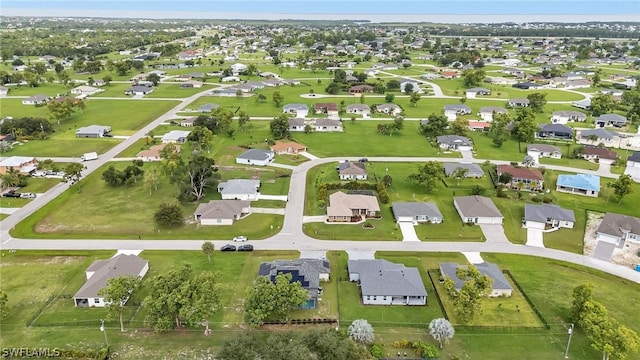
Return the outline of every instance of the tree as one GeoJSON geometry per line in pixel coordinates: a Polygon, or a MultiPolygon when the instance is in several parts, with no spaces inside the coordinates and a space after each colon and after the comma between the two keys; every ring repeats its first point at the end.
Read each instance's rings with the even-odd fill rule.
{"type": "Polygon", "coordinates": [[[248,114],[244,111],[240,111],[238,115],[238,127],[241,132],[247,131],[245,130],[249,128],[250,122],[250,118],[248,114]]]}
{"type": "Polygon", "coordinates": [[[221,306],[220,294],[221,289],[218,283],[218,275],[209,271],[204,271],[196,276],[184,286],[182,293],[184,304],[179,312],[181,318],[191,325],[200,325],[205,327],[204,335],[209,336],[211,333],[209,326],[209,319],[217,313],[221,306]]]}
{"type": "Polygon", "coordinates": [[[133,293],[140,285],[140,278],[129,276],[119,276],[117,277],[111,278],[107,281],[107,285],[100,290],[98,294],[104,296],[104,300],[107,305],[107,318],[110,319],[118,316],[122,333],[124,331],[123,312],[125,304],[133,293]]]}
{"type": "Polygon", "coordinates": [[[434,190],[439,181],[441,181],[443,173],[441,166],[437,161],[428,161],[423,166],[419,166],[416,173],[413,173],[408,176],[408,180],[412,181],[424,186],[426,192],[430,192],[434,190]]]}
{"type": "Polygon", "coordinates": [[[591,99],[590,109],[593,116],[599,116],[604,114],[609,113],[615,108],[616,104],[615,100],[611,94],[596,94],[591,99]]]}
{"type": "Polygon", "coordinates": [[[350,339],[358,343],[365,344],[369,344],[373,343],[375,339],[373,327],[369,323],[366,319],[357,319],[352,322],[349,326],[347,332],[350,339]]]}
{"type": "Polygon", "coordinates": [[[414,93],[414,87],[413,83],[409,82],[405,84],[404,90],[405,94],[410,94],[414,93]]]}
{"type": "Polygon", "coordinates": [[[536,133],[538,129],[535,116],[530,108],[523,108],[519,110],[513,128],[513,132],[520,142],[529,143],[533,141],[536,133]]]}
{"type": "Polygon", "coordinates": [[[153,86],[157,86],[161,79],[159,75],[156,73],[149,73],[151,74],[147,75],[146,80],[152,82],[153,86]]]}
{"type": "Polygon", "coordinates": [[[507,130],[507,126],[511,121],[507,114],[495,114],[490,126],[489,131],[489,135],[492,139],[492,141],[497,147],[501,147],[504,142],[509,138],[509,133],[507,130]]]}
{"type": "Polygon", "coordinates": [[[447,319],[443,318],[437,318],[432,320],[428,326],[430,335],[436,340],[439,344],[440,349],[442,349],[444,344],[448,342],[449,339],[453,338],[455,331],[451,323],[447,319]]]}
{"type": "Polygon", "coordinates": [[[279,91],[274,91],[273,95],[272,96],[272,100],[274,103],[276,107],[280,107],[282,102],[284,101],[284,98],[279,91]]]}
{"type": "Polygon", "coordinates": [[[159,176],[157,168],[152,168],[145,172],[144,177],[144,187],[149,189],[149,192],[151,196],[153,192],[153,190],[157,191],[159,182],[159,176]]]}
{"type": "Polygon", "coordinates": [[[581,321],[581,317],[585,310],[585,304],[593,299],[593,284],[588,283],[577,286],[573,290],[573,297],[570,318],[575,324],[581,321]]]}
{"type": "Polygon", "coordinates": [[[65,70],[60,72],[57,75],[59,81],[66,87],[69,83],[71,79],[69,74],[68,71],[65,70]]]}
{"type": "Polygon", "coordinates": [[[220,177],[218,170],[213,159],[200,155],[193,155],[186,164],[182,163],[172,177],[172,182],[177,183],[179,190],[178,200],[185,202],[198,201],[204,197],[209,188],[215,188],[220,177]]]}
{"type": "Polygon", "coordinates": [[[65,182],[70,182],[71,184],[72,185],[76,183],[80,180],[82,174],[80,173],[86,168],[83,164],[74,162],[67,165],[64,170],[65,174],[63,180],[65,182]]]}
{"type": "Polygon", "coordinates": [[[482,300],[489,294],[492,284],[492,278],[479,272],[475,266],[471,265],[465,267],[461,266],[456,271],[456,276],[464,282],[460,290],[455,290],[455,282],[449,278],[445,278],[445,287],[453,301],[454,308],[459,320],[463,323],[467,323],[471,321],[482,312],[482,300]]]}
{"type": "Polygon", "coordinates": [[[0,319],[4,317],[8,314],[9,310],[8,305],[8,297],[6,293],[4,291],[0,290],[0,319]]]}
{"type": "Polygon", "coordinates": [[[184,223],[184,217],[183,212],[181,206],[177,204],[162,203],[154,215],[154,220],[159,226],[168,228],[182,226],[184,223]]]}
{"type": "Polygon", "coordinates": [[[210,144],[213,139],[213,135],[212,131],[205,127],[198,126],[194,126],[192,131],[188,134],[187,140],[193,144],[195,149],[201,150],[206,148],[208,153],[210,150],[210,144]]]}
{"type": "Polygon", "coordinates": [[[391,186],[393,181],[392,177],[390,175],[386,174],[382,177],[382,182],[385,188],[387,188],[391,186]]]}
{"type": "Polygon", "coordinates": [[[56,121],[59,126],[61,121],[70,119],[73,113],[74,109],[73,102],[68,99],[62,101],[49,101],[47,104],[47,108],[49,112],[49,117],[52,121],[56,121]]]}
{"type": "Polygon", "coordinates": [[[431,114],[425,123],[421,123],[419,130],[422,134],[429,138],[444,135],[449,124],[448,120],[446,116],[442,115],[431,114]]]}
{"type": "Polygon", "coordinates": [[[409,100],[411,104],[415,107],[417,107],[417,104],[420,99],[421,99],[421,95],[417,92],[412,92],[410,95],[410,100],[409,100]]]}
{"type": "Polygon", "coordinates": [[[468,168],[467,168],[460,167],[456,168],[452,175],[457,179],[457,185],[459,185],[461,179],[465,178],[469,170],[468,168]]]}
{"type": "Polygon", "coordinates": [[[291,282],[292,276],[290,273],[281,273],[276,276],[273,282],[266,276],[260,276],[255,280],[253,285],[249,287],[245,301],[245,309],[244,318],[246,323],[253,327],[259,326],[267,319],[287,320],[291,309],[302,305],[308,300],[308,291],[302,288],[300,282],[291,282]]]}
{"type": "Polygon", "coordinates": [[[462,76],[465,87],[469,88],[480,85],[485,78],[485,74],[484,70],[476,69],[469,69],[463,71],[462,76]]]}
{"type": "Polygon", "coordinates": [[[395,97],[395,95],[391,93],[387,93],[385,96],[385,102],[390,103],[392,103],[394,101],[395,97]]]}
{"type": "Polygon", "coordinates": [[[112,81],[112,77],[108,74],[104,76],[102,80],[105,82],[105,85],[109,86],[111,81],[112,81]]]}
{"type": "Polygon", "coordinates": [[[627,174],[624,174],[619,176],[617,180],[606,185],[614,189],[614,193],[618,198],[618,204],[620,204],[625,196],[634,192],[633,187],[633,180],[631,176],[627,174]]]}
{"type": "Polygon", "coordinates": [[[527,95],[527,99],[529,100],[529,106],[527,106],[533,110],[531,111],[538,113],[542,113],[543,109],[547,102],[545,93],[540,93],[537,92],[527,95]]]}
{"type": "Polygon", "coordinates": [[[451,133],[457,135],[461,136],[465,136],[466,135],[469,128],[469,123],[467,119],[462,118],[458,117],[455,121],[451,123],[451,133]]]}
{"type": "Polygon", "coordinates": [[[391,91],[392,90],[399,90],[401,85],[399,81],[395,79],[392,79],[387,82],[386,88],[391,91]]]}
{"type": "Polygon", "coordinates": [[[207,241],[202,244],[202,251],[208,258],[209,263],[211,260],[211,256],[213,253],[215,249],[215,248],[212,242],[208,241],[207,241]]]}
{"type": "Polygon", "coordinates": [[[498,182],[501,184],[510,184],[513,179],[513,175],[507,172],[503,172],[499,177],[498,182]]]}
{"type": "Polygon", "coordinates": [[[281,139],[289,137],[289,119],[286,114],[282,114],[270,121],[270,128],[271,132],[275,139],[281,139]]]}

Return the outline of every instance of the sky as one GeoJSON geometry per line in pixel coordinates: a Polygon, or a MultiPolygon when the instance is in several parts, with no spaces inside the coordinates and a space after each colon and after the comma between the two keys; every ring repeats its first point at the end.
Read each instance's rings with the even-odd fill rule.
{"type": "Polygon", "coordinates": [[[346,0],[342,1],[332,0],[77,0],[0,0],[0,14],[11,16],[111,17],[151,18],[246,19],[329,19],[368,20],[376,22],[428,21],[433,22],[508,22],[552,21],[569,22],[600,21],[631,21],[640,22],[640,0],[496,0],[492,1],[478,0],[450,0],[446,1],[424,0],[346,0]]]}

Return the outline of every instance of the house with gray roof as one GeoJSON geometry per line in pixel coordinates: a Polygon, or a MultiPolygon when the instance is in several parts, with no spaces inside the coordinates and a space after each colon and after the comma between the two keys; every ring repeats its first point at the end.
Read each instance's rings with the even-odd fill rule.
{"type": "Polygon", "coordinates": [[[594,122],[596,127],[602,128],[606,126],[621,127],[627,124],[627,118],[624,116],[616,114],[603,114],[596,118],[594,122]]]}
{"type": "Polygon", "coordinates": [[[640,151],[637,151],[631,154],[633,155],[628,156],[625,170],[624,174],[630,175],[636,182],[640,182],[640,151]]]}
{"type": "Polygon", "coordinates": [[[541,125],[539,130],[536,134],[536,137],[540,138],[553,139],[561,139],[568,140],[573,137],[573,129],[565,125],[559,124],[545,124],[541,125]]]}
{"type": "Polygon", "coordinates": [[[99,138],[104,137],[109,135],[111,131],[111,126],[91,125],[84,127],[78,128],[75,133],[76,138],[99,138]]]}
{"type": "Polygon", "coordinates": [[[325,118],[317,118],[319,119],[314,119],[311,123],[314,128],[315,132],[339,132],[343,131],[342,123],[340,120],[325,118]]]}
{"type": "Polygon", "coordinates": [[[143,278],[149,269],[148,261],[136,255],[119,254],[109,259],[94,261],[85,271],[87,280],[73,297],[75,306],[78,307],[104,307],[109,304],[105,303],[104,295],[99,294],[100,290],[107,286],[109,279],[124,276],[131,276],[139,278],[143,278]]]}
{"type": "Polygon", "coordinates": [[[579,138],[580,142],[594,145],[602,143],[606,145],[613,145],[614,141],[618,136],[618,133],[601,128],[593,129],[581,130],[579,133],[579,138]]]}
{"type": "Polygon", "coordinates": [[[186,141],[190,133],[190,131],[182,130],[172,130],[162,136],[161,141],[163,144],[169,143],[184,144],[186,141]]]}
{"type": "Polygon", "coordinates": [[[198,107],[197,112],[203,112],[203,113],[207,112],[211,112],[219,108],[219,105],[214,103],[206,103],[208,104],[204,104],[198,107]]]}
{"type": "Polygon", "coordinates": [[[397,223],[404,222],[410,222],[416,225],[420,223],[436,223],[438,224],[443,222],[443,216],[435,203],[431,202],[392,202],[392,209],[393,215],[397,223]]]}
{"type": "Polygon", "coordinates": [[[507,110],[501,107],[489,106],[487,107],[483,107],[481,108],[479,113],[478,114],[482,119],[484,121],[489,122],[493,121],[493,119],[494,115],[499,114],[507,114],[508,112],[507,110]]]}
{"type": "Polygon", "coordinates": [[[269,150],[259,149],[249,149],[237,157],[236,158],[236,163],[241,164],[265,166],[273,160],[275,155],[273,151],[269,150]]]}
{"type": "Polygon", "coordinates": [[[470,163],[456,163],[451,162],[447,163],[443,163],[444,171],[446,176],[450,177],[454,175],[458,169],[465,169],[467,170],[464,176],[466,178],[480,178],[484,176],[484,172],[482,168],[478,164],[470,163]]]}
{"type": "Polygon", "coordinates": [[[370,115],[371,111],[370,107],[368,105],[364,104],[351,104],[346,106],[346,113],[351,114],[358,114],[364,116],[362,117],[367,117],[370,115]]]}
{"type": "Polygon", "coordinates": [[[454,121],[459,116],[470,115],[472,112],[470,107],[466,105],[462,104],[449,104],[444,106],[444,114],[447,118],[450,121],[454,121]]]}
{"type": "Polygon", "coordinates": [[[22,100],[22,104],[25,105],[43,105],[47,103],[51,98],[50,96],[42,94],[38,94],[26,98],[22,100]]]}
{"type": "Polygon", "coordinates": [[[640,243],[640,218],[624,215],[612,213],[607,213],[596,231],[596,240],[607,242],[619,247],[623,247],[626,241],[630,241],[640,243]]]}
{"type": "Polygon", "coordinates": [[[472,196],[460,196],[454,197],[454,206],[464,223],[477,224],[502,224],[503,218],[504,218],[500,211],[495,205],[490,198],[474,195],[472,196]]]}
{"type": "Polygon", "coordinates": [[[457,135],[443,135],[441,136],[437,136],[436,140],[439,145],[440,149],[456,150],[460,151],[465,150],[472,150],[472,142],[469,138],[457,135]]]}
{"type": "Polygon", "coordinates": [[[292,114],[299,118],[303,118],[307,116],[309,109],[308,105],[299,103],[290,103],[292,104],[287,104],[283,106],[283,113],[288,114],[292,114]]]}
{"type": "Polygon", "coordinates": [[[243,218],[251,213],[250,201],[242,200],[212,200],[207,203],[201,203],[194,212],[194,219],[201,225],[232,225],[234,221],[243,218]]]}
{"type": "Polygon", "coordinates": [[[537,164],[539,158],[551,158],[558,159],[562,158],[562,150],[558,147],[553,145],[543,144],[528,144],[527,147],[527,154],[535,159],[537,164]]]}
{"type": "Polygon", "coordinates": [[[384,104],[376,105],[376,111],[380,113],[383,113],[392,115],[396,115],[402,113],[402,109],[399,105],[390,103],[388,103],[384,104]]]}
{"type": "Polygon", "coordinates": [[[219,183],[217,188],[223,200],[244,200],[253,201],[258,200],[260,195],[259,191],[260,185],[260,180],[240,179],[229,179],[231,180],[219,183]]]}
{"type": "Polygon", "coordinates": [[[573,122],[582,122],[586,121],[587,115],[581,112],[577,111],[553,111],[551,118],[551,123],[558,124],[565,124],[570,121],[573,122]]]}
{"type": "Polygon", "coordinates": [[[362,301],[363,305],[411,305],[413,306],[426,305],[427,301],[427,293],[423,281],[417,268],[406,267],[402,264],[397,264],[381,259],[364,259],[360,260],[349,260],[348,264],[349,280],[353,282],[357,282],[360,289],[362,301]]]}
{"type": "Polygon", "coordinates": [[[573,210],[568,210],[552,204],[543,204],[539,205],[535,204],[525,204],[523,223],[523,227],[527,228],[544,229],[548,227],[555,228],[573,228],[575,221],[575,216],[573,210]]]}
{"type": "Polygon", "coordinates": [[[338,171],[340,180],[367,180],[367,174],[366,167],[364,162],[355,162],[345,161],[338,164],[337,171],[338,171]]]}
{"type": "Polygon", "coordinates": [[[307,302],[299,308],[306,309],[316,309],[322,295],[323,290],[321,284],[324,281],[328,281],[330,277],[330,265],[328,261],[323,259],[304,259],[286,260],[278,260],[267,263],[261,263],[258,272],[258,276],[267,276],[273,283],[277,275],[282,274],[292,274],[291,282],[300,282],[302,289],[308,290],[309,296],[307,302]]]}
{"type": "Polygon", "coordinates": [[[517,107],[521,108],[524,107],[528,107],[530,102],[527,98],[515,98],[508,100],[508,106],[513,107],[517,107]]]}
{"type": "Polygon", "coordinates": [[[150,86],[145,86],[135,85],[124,91],[125,96],[126,95],[138,95],[136,96],[146,95],[152,93],[154,90],[154,88],[150,86]]]}
{"type": "Polygon", "coordinates": [[[465,95],[468,98],[474,98],[479,95],[489,95],[491,94],[491,90],[486,88],[478,87],[474,88],[473,88],[466,90],[465,95]]]}
{"type": "MultiPolygon", "coordinates": [[[[474,265],[481,274],[489,276],[492,280],[492,290],[487,297],[511,297],[513,289],[508,280],[496,264],[484,262],[483,263],[475,264],[474,265]]],[[[468,265],[462,265],[454,263],[440,263],[440,271],[441,275],[452,280],[453,280],[455,290],[460,291],[465,282],[457,276],[457,269],[461,267],[468,267],[468,265]]]]}

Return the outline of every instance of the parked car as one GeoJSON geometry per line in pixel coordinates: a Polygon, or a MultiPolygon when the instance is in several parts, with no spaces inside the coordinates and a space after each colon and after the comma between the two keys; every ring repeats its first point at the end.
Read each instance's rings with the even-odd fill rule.
{"type": "Polygon", "coordinates": [[[31,174],[32,177],[45,177],[47,175],[46,171],[36,171],[31,174]]]}
{"type": "Polygon", "coordinates": [[[236,251],[236,246],[229,244],[228,244],[221,247],[220,250],[224,252],[225,251],[236,251]]]}
{"type": "Polygon", "coordinates": [[[233,241],[236,242],[246,242],[248,240],[246,236],[237,236],[233,238],[233,241]]]}
{"type": "Polygon", "coordinates": [[[358,162],[368,162],[368,158],[362,158],[358,160],[360,161],[358,162]]]}
{"type": "Polygon", "coordinates": [[[25,198],[32,199],[36,198],[36,194],[32,193],[21,193],[20,196],[21,198],[25,198]]]}
{"type": "Polygon", "coordinates": [[[238,247],[238,251],[253,251],[253,245],[245,244],[247,245],[242,245],[238,247]]]}
{"type": "Polygon", "coordinates": [[[14,198],[20,198],[21,196],[21,194],[17,192],[13,191],[9,191],[2,194],[3,197],[14,198]]]}

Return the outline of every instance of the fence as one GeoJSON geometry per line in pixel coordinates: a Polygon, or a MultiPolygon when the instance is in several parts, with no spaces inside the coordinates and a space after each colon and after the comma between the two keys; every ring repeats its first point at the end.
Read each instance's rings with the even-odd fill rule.
{"type": "Polygon", "coordinates": [[[27,328],[31,326],[44,310],[46,308],[58,297],[54,295],[50,295],[41,307],[37,309],[37,311],[27,320],[26,324],[27,328]]]}
{"type": "Polygon", "coordinates": [[[325,319],[327,318],[321,319],[314,318],[310,319],[295,319],[285,320],[267,321],[263,322],[263,325],[296,325],[317,324],[335,324],[339,323],[337,319],[325,319]]]}

